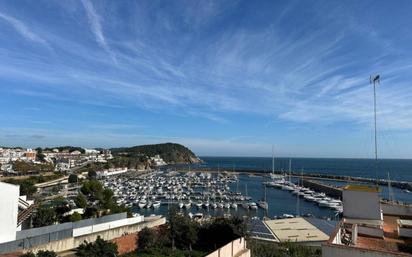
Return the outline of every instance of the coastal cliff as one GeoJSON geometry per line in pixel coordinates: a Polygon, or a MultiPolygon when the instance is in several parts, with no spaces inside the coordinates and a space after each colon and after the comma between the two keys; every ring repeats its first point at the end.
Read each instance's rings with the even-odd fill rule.
{"type": "Polygon", "coordinates": [[[114,156],[121,156],[133,158],[141,158],[147,156],[152,157],[158,155],[168,164],[184,164],[200,163],[201,161],[190,149],[180,144],[172,143],[164,143],[158,144],[145,145],[129,147],[115,148],[111,149],[114,156]]]}

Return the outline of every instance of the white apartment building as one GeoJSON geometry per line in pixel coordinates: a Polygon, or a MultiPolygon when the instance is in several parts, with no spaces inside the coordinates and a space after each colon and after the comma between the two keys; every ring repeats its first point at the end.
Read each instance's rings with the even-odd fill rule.
{"type": "Polygon", "coordinates": [[[16,239],[17,224],[18,218],[19,194],[19,186],[11,184],[0,182],[0,204],[1,208],[0,215],[0,243],[11,241],[16,239]]]}

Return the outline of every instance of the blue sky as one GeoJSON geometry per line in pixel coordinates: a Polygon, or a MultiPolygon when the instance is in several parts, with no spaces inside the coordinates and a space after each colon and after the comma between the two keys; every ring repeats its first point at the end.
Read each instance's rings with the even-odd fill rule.
{"type": "Polygon", "coordinates": [[[380,156],[388,158],[412,158],[412,2],[408,1],[252,1],[134,1],[47,0],[26,1],[0,1],[0,145],[40,146],[75,145],[94,147],[127,146],[170,141],[185,144],[201,155],[252,156],[270,156],[272,143],[278,156],[329,157],[373,157],[372,113],[373,92],[368,80],[370,74],[381,73],[382,82],[378,89],[379,135],[380,156]]]}

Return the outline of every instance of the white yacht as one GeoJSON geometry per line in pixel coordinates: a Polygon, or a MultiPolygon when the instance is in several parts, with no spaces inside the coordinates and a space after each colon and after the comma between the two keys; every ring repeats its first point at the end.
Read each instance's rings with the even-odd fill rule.
{"type": "Polygon", "coordinates": [[[198,209],[202,208],[203,204],[200,200],[199,202],[196,203],[196,205],[198,209]]]}
{"type": "Polygon", "coordinates": [[[161,202],[159,201],[155,201],[152,206],[154,207],[152,208],[159,208],[161,204],[161,202]]]}
{"type": "Polygon", "coordinates": [[[143,207],[144,209],[147,203],[146,200],[140,200],[138,204],[139,208],[143,209],[143,207]]]}
{"type": "Polygon", "coordinates": [[[254,202],[250,202],[249,204],[249,208],[253,210],[257,210],[258,208],[257,204],[254,202]]]}

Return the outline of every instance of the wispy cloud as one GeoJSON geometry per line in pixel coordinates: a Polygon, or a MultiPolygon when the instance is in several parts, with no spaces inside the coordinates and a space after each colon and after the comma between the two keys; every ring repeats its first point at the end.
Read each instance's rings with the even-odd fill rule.
{"type": "MultiPolygon", "coordinates": [[[[360,15],[360,5],[348,3],[344,6],[338,3],[306,4],[290,1],[284,4],[269,1],[262,5],[247,1],[210,1],[206,3],[171,1],[164,3],[137,1],[93,2],[88,0],[79,2],[52,2],[49,9],[55,8],[59,18],[45,13],[40,14],[16,15],[13,6],[0,12],[0,22],[10,25],[0,28],[0,33],[9,33],[10,26],[18,31],[0,42],[0,83],[0,91],[31,102],[26,105],[47,109],[41,104],[48,102],[54,105],[52,109],[62,109],[62,115],[90,113],[107,117],[107,125],[101,125],[101,120],[73,117],[75,124],[83,124],[86,128],[107,133],[121,131],[131,136],[134,128],[120,122],[116,126],[117,116],[126,121],[139,116],[152,127],[164,127],[158,123],[174,118],[192,124],[201,123],[207,126],[192,133],[209,133],[207,125],[215,129],[213,133],[229,133],[224,138],[255,133],[261,128],[254,124],[271,124],[262,129],[275,134],[270,128],[287,126],[304,127],[344,124],[369,129],[372,118],[372,93],[368,78],[371,73],[382,73],[382,83],[378,90],[379,126],[387,130],[409,130],[412,125],[412,108],[410,88],[412,61],[409,43],[410,33],[398,33],[390,28],[402,24],[396,17],[384,26],[375,25],[382,22],[369,14],[360,15]],[[56,55],[50,55],[24,48],[15,51],[22,36],[31,42],[52,45],[56,55]],[[10,13],[25,20],[10,17],[10,13]],[[156,121],[146,118],[150,116],[156,117],[156,121]]],[[[384,4],[380,3],[372,6],[384,10],[384,4]]],[[[187,131],[184,125],[174,131],[187,131]]]]}
{"type": "Polygon", "coordinates": [[[32,41],[42,44],[47,46],[48,45],[46,40],[41,37],[33,32],[21,21],[15,18],[0,12],[0,19],[2,19],[8,23],[10,25],[19,33],[25,38],[32,41]]]}
{"type": "Polygon", "coordinates": [[[86,12],[91,28],[92,31],[95,36],[96,40],[97,43],[108,53],[115,64],[118,65],[118,64],[115,53],[111,49],[106,41],[102,28],[100,19],[101,19],[99,15],[97,14],[95,9],[91,1],[87,0],[81,0],[86,12]]]}

